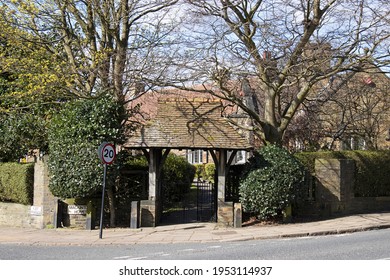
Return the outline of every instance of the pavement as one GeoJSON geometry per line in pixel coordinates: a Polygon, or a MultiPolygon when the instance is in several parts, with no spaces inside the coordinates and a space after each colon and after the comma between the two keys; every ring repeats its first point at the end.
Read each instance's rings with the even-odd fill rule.
{"type": "Polygon", "coordinates": [[[388,213],[361,214],[316,221],[298,223],[276,224],[259,224],[237,228],[222,228],[214,223],[191,223],[185,224],[160,226],[152,228],[142,228],[138,229],[122,228],[117,228],[103,229],[102,238],[99,238],[99,229],[89,230],[63,228],[55,229],[12,228],[8,227],[0,227],[0,244],[10,244],[54,246],[71,246],[119,245],[168,243],[215,242],[226,242],[267,239],[290,238],[336,234],[341,234],[380,229],[390,228],[390,212],[388,213]]]}

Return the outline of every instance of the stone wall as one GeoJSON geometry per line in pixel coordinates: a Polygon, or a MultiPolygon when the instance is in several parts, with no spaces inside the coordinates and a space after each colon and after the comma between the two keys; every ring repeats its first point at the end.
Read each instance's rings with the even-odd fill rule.
{"type": "Polygon", "coordinates": [[[299,213],[306,215],[315,213],[319,216],[328,216],[340,214],[347,214],[380,211],[390,211],[390,197],[354,197],[355,169],[355,163],[353,160],[345,159],[319,159],[315,161],[315,175],[316,179],[315,190],[315,200],[311,202],[306,203],[306,208],[302,206],[304,213],[299,213]]]}
{"type": "Polygon", "coordinates": [[[34,182],[33,205],[23,205],[15,203],[0,203],[0,226],[7,226],[22,227],[43,228],[53,226],[56,222],[57,203],[58,199],[53,196],[48,188],[49,180],[47,162],[48,158],[46,155],[44,158],[37,160],[34,166],[34,182]]]}
{"type": "Polygon", "coordinates": [[[141,200],[140,203],[140,226],[143,227],[155,227],[158,223],[160,220],[160,214],[161,210],[160,209],[161,205],[160,205],[159,201],[151,200],[141,200]]]}
{"type": "Polygon", "coordinates": [[[0,225],[2,226],[17,227],[31,227],[32,225],[32,217],[30,214],[30,207],[29,205],[25,205],[14,203],[10,203],[0,202],[0,225]]]}
{"type": "Polygon", "coordinates": [[[234,217],[234,206],[233,202],[225,202],[220,200],[218,201],[217,216],[217,222],[219,226],[229,227],[233,227],[234,217]]]}
{"type": "Polygon", "coordinates": [[[329,205],[331,213],[341,212],[346,210],[353,196],[354,175],[355,165],[354,161],[345,159],[340,160],[338,159],[317,159],[315,162],[315,172],[317,180],[315,189],[316,201],[322,203],[329,205]]]}

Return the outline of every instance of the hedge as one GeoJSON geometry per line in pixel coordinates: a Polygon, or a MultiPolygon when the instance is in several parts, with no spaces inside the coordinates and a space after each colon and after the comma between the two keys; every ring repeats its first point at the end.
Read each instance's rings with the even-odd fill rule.
{"type": "Polygon", "coordinates": [[[0,163],[0,201],[18,203],[26,205],[32,205],[33,199],[34,168],[34,164],[5,163],[0,163]]]}
{"type": "Polygon", "coordinates": [[[301,183],[304,177],[304,166],[286,150],[277,146],[269,145],[259,150],[249,161],[240,184],[240,199],[244,212],[251,213],[257,216],[258,219],[264,220],[281,215],[283,210],[299,196],[301,183]]]}
{"type": "Polygon", "coordinates": [[[382,151],[342,151],[334,152],[336,151],[322,152],[308,152],[296,153],[295,156],[307,169],[311,174],[315,175],[315,159],[329,159],[333,158],[338,159],[351,159],[355,161],[355,180],[354,195],[357,197],[367,197],[390,196],[390,150],[384,150],[382,151]]]}
{"type": "MultiPolygon", "coordinates": [[[[163,194],[163,201],[168,204],[175,201],[180,201],[185,193],[189,191],[192,183],[195,176],[196,171],[196,167],[187,162],[185,158],[178,156],[174,154],[169,154],[163,166],[162,173],[162,180],[164,185],[163,194]]],[[[136,157],[130,156],[126,163],[126,168],[129,170],[148,170],[148,162],[144,156],[136,157]]],[[[139,185],[130,185],[129,187],[134,189],[139,188],[139,185]]]]}

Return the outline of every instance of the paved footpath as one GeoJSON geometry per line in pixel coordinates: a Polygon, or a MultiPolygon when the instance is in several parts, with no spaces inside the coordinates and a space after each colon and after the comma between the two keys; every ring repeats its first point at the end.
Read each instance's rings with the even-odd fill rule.
{"type": "Polygon", "coordinates": [[[40,229],[0,227],[0,244],[49,245],[63,246],[70,245],[116,245],[158,243],[178,243],[201,242],[223,242],[298,237],[322,235],[347,233],[370,230],[390,228],[390,213],[379,213],[375,214],[366,214],[354,215],[312,222],[269,225],[256,225],[239,228],[218,228],[215,223],[197,223],[163,226],[152,228],[133,229],[127,228],[103,229],[103,238],[99,240],[99,230],[53,229],[40,229]]]}

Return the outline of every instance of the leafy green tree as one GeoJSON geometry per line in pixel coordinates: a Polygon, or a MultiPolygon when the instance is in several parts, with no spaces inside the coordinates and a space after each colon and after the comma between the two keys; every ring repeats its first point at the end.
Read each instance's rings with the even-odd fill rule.
{"type": "MultiPolygon", "coordinates": [[[[100,144],[105,141],[117,144],[122,143],[126,130],[122,122],[125,118],[125,110],[109,95],[96,99],[83,99],[70,102],[65,105],[63,109],[53,115],[48,132],[50,157],[49,162],[50,182],[49,187],[53,194],[62,198],[84,198],[92,196],[101,191],[103,172],[102,163],[98,160],[97,150],[100,144]]],[[[109,181],[108,190],[111,220],[111,225],[115,224],[115,203],[112,189],[115,178],[109,181]]],[[[110,170],[110,178],[115,177],[115,171],[120,163],[118,160],[110,170]]]]}
{"type": "Polygon", "coordinates": [[[21,113],[17,111],[11,111],[13,112],[0,114],[0,161],[6,162],[9,161],[16,161],[28,153],[33,149],[45,149],[47,146],[46,121],[43,117],[37,114],[28,113],[21,113]]]}
{"type": "Polygon", "coordinates": [[[264,220],[270,218],[275,217],[281,214],[285,207],[292,203],[294,198],[299,194],[299,183],[304,179],[304,170],[301,164],[286,150],[273,145],[268,145],[260,150],[256,156],[251,159],[246,172],[240,184],[240,199],[242,203],[244,211],[254,214],[260,219],[264,220]]]}
{"type": "Polygon", "coordinates": [[[169,154],[163,166],[162,179],[164,181],[163,200],[164,205],[169,205],[169,203],[180,201],[183,197],[183,195],[189,191],[192,183],[195,176],[196,169],[193,165],[189,164],[185,158],[178,156],[174,154],[169,154]]]}
{"type": "Polygon", "coordinates": [[[61,101],[69,98],[65,85],[68,77],[59,75],[59,71],[63,66],[47,49],[44,44],[35,44],[38,37],[17,26],[13,15],[3,5],[0,9],[0,123],[0,161],[15,161],[34,149],[47,149],[47,122],[49,118],[48,109],[61,106],[61,101]]]}
{"type": "Polygon", "coordinates": [[[63,99],[69,96],[69,92],[66,88],[66,84],[72,81],[68,75],[63,75],[62,70],[66,68],[64,64],[48,50],[42,42],[39,42],[39,37],[17,26],[17,20],[13,18],[13,14],[2,7],[0,11],[0,51],[0,112],[8,112],[12,110],[22,110],[28,113],[31,106],[53,103],[57,103],[59,99],[63,99]]]}

